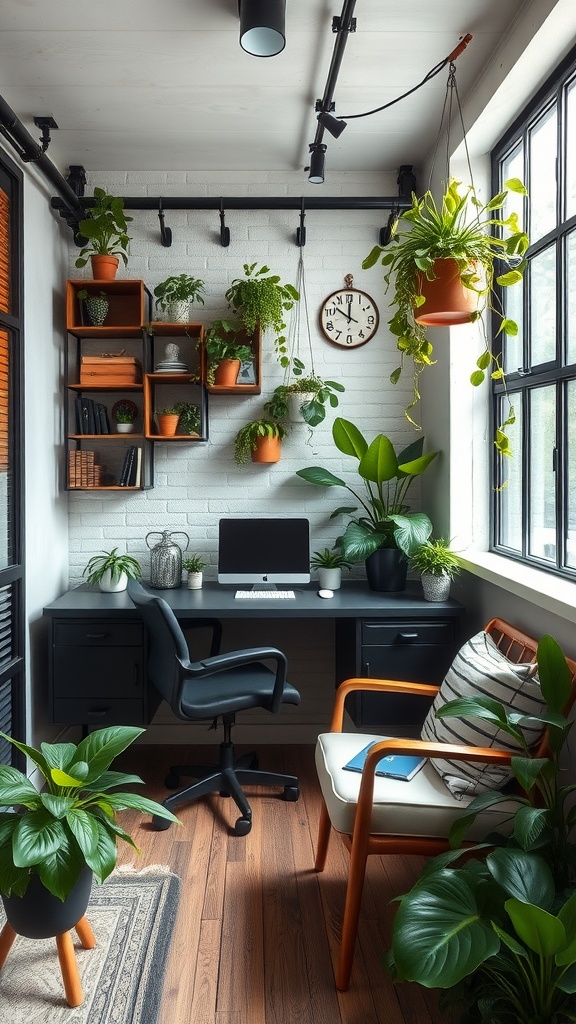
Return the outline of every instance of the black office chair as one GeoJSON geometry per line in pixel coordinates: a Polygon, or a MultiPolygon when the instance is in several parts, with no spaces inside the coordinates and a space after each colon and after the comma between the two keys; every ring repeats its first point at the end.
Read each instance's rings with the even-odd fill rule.
{"type": "MultiPolygon", "coordinates": [[[[242,813],[234,825],[235,835],[246,835],[250,832],[252,811],[240,784],[282,786],[284,800],[296,801],[300,793],[296,776],[258,770],[256,754],[248,754],[236,760],[230,736],[236,712],[259,707],[276,714],[282,703],[299,704],[301,695],[285,680],[286,657],[276,648],[256,648],[219,654],[197,662],[191,662],[185,636],[173,612],[165,600],[150,594],[137,582],[129,581],[128,594],[139,609],[148,632],[148,677],[178,718],[191,721],[222,719],[224,734],[218,765],[191,765],[171,767],[165,782],[168,788],[178,787],[181,774],[200,780],[167,798],[163,805],[171,810],[213,792],[231,796],[242,813]],[[262,661],[275,662],[275,669],[268,668],[262,661]]],[[[168,829],[170,822],[154,816],[153,825],[158,830],[168,829]]]]}

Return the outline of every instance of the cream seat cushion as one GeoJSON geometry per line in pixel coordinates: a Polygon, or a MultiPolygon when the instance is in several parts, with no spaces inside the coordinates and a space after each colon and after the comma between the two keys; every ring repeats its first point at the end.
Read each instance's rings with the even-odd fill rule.
{"type": "MultiPolygon", "coordinates": [[[[371,833],[385,835],[400,835],[426,837],[447,837],[453,822],[463,814],[472,797],[455,798],[428,760],[421,770],[408,782],[375,776],[371,833]]],[[[389,738],[379,735],[334,732],[322,734],[318,737],[315,757],[319,781],[332,825],[339,832],[352,834],[361,778],[361,774],[342,767],[369,742],[389,738]]],[[[480,840],[493,830],[500,830],[517,808],[512,801],[481,813],[467,834],[467,839],[480,840]]]]}

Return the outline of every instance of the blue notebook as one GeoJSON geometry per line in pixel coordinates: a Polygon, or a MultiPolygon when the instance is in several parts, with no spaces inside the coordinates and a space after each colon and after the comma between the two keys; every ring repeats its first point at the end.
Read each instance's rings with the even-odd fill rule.
{"type": "MultiPolygon", "coordinates": [[[[408,781],[415,775],[427,760],[418,756],[392,754],[384,757],[378,762],[375,774],[378,776],[392,778],[399,780],[408,781]]],[[[348,770],[362,772],[368,751],[376,741],[371,741],[343,767],[348,770]]]]}

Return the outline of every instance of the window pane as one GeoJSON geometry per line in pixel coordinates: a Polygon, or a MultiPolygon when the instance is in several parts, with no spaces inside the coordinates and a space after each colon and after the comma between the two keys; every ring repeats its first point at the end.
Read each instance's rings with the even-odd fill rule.
{"type": "Polygon", "coordinates": [[[556,413],[555,386],[533,389],[530,394],[530,477],[529,498],[530,508],[529,531],[529,554],[554,562],[556,558],[556,519],[555,496],[555,474],[553,470],[553,457],[556,433],[556,413]]]}
{"type": "Polygon", "coordinates": [[[503,306],[506,317],[515,321],[518,326],[518,332],[516,336],[505,335],[503,339],[503,366],[505,373],[513,373],[524,367],[523,346],[524,327],[523,320],[523,287],[521,283],[502,289],[503,306]]]}
{"type": "Polygon", "coordinates": [[[566,124],[564,136],[566,141],[566,201],[568,218],[576,214],[576,82],[567,91],[567,103],[566,124]]]}
{"type": "Polygon", "coordinates": [[[566,546],[566,566],[576,570],[576,381],[570,381],[567,385],[567,430],[568,434],[567,469],[568,480],[567,485],[567,497],[566,520],[567,527],[566,546]]]}
{"type": "Polygon", "coordinates": [[[530,261],[530,283],[531,367],[556,359],[556,271],[555,248],[550,246],[530,261]]]}
{"type": "MultiPolygon", "coordinates": [[[[524,148],[521,143],[518,147],[501,162],[500,181],[503,189],[505,181],[511,178],[518,178],[523,182],[525,173],[524,166],[524,148]]],[[[502,210],[503,217],[506,218],[512,213],[516,213],[518,217],[519,226],[523,228],[524,220],[524,202],[523,198],[520,194],[513,192],[509,192],[502,210]]]]}
{"type": "MultiPolygon", "coordinates": [[[[569,365],[576,362],[576,289],[570,286],[567,290],[567,362],[569,365]]],[[[572,232],[567,239],[567,269],[566,280],[573,283],[576,272],[576,232],[572,232]]]]}
{"type": "MultiPolygon", "coordinates": [[[[523,430],[522,425],[522,411],[519,395],[512,395],[511,400],[515,411],[516,422],[506,428],[513,454],[511,458],[502,458],[502,482],[503,488],[500,492],[500,532],[499,543],[520,553],[522,552],[522,459],[521,455],[523,430]]],[[[508,403],[504,400],[500,400],[500,423],[506,418],[508,411],[508,403]]]]}
{"type": "Polygon", "coordinates": [[[530,212],[530,238],[532,243],[542,237],[556,226],[556,168],[557,146],[557,121],[556,108],[552,107],[529,133],[529,152],[530,172],[529,176],[530,212]]]}

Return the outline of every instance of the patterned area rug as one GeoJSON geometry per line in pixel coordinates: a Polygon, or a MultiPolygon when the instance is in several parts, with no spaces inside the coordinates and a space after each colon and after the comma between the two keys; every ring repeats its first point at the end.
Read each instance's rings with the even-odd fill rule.
{"type": "MultiPolygon", "coordinates": [[[[36,940],[17,937],[0,975],[0,1021],[12,1024],[155,1024],[158,1014],[169,947],[179,899],[180,881],[178,877],[159,868],[143,873],[115,873],[101,886],[93,885],[87,916],[97,941],[93,950],[83,949],[73,930],[72,934],[85,1002],[77,1008],[70,1008],[65,1000],[54,939],[36,940]]],[[[5,915],[0,901],[0,926],[4,925],[5,915]]]]}

